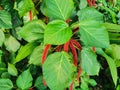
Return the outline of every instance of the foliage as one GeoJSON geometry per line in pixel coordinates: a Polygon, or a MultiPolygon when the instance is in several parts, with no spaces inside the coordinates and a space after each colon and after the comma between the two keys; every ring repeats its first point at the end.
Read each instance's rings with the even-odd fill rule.
{"type": "Polygon", "coordinates": [[[81,90],[116,90],[120,90],[120,74],[119,76],[120,58],[119,54],[120,52],[120,16],[120,0],[1,0],[0,3],[0,90],[13,90],[11,89],[20,90],[81,90]]]}

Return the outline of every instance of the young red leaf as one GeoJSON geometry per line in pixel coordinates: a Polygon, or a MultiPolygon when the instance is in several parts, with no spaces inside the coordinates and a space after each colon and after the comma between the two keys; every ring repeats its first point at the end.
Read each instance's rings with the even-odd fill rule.
{"type": "Polygon", "coordinates": [[[76,67],[78,62],[77,53],[73,43],[72,42],[71,40],[70,42],[70,46],[73,56],[74,60],[74,64],[76,67]]]}
{"type": "Polygon", "coordinates": [[[43,65],[45,61],[48,53],[49,48],[50,50],[51,45],[49,44],[45,46],[44,51],[42,55],[42,63],[43,65]]]}

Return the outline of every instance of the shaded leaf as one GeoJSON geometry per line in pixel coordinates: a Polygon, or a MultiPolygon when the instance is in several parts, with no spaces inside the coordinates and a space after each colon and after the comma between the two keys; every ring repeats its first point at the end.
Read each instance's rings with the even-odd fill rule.
{"type": "Polygon", "coordinates": [[[81,52],[82,64],[82,69],[86,71],[88,75],[98,75],[100,68],[100,66],[98,62],[96,57],[97,57],[95,53],[89,48],[83,48],[81,52]]]}
{"type": "Polygon", "coordinates": [[[0,29],[0,47],[1,47],[5,39],[5,37],[4,33],[2,29],[0,29]]]}

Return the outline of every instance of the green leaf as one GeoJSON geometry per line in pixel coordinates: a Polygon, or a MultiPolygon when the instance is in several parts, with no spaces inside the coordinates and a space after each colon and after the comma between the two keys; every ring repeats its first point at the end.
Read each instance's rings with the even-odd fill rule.
{"type": "Polygon", "coordinates": [[[97,53],[103,56],[104,58],[105,56],[105,60],[106,59],[109,66],[112,77],[113,81],[116,87],[118,77],[117,74],[117,70],[114,60],[105,53],[101,48],[97,48],[97,53]]]}
{"type": "Polygon", "coordinates": [[[4,43],[6,47],[7,50],[11,52],[15,52],[20,48],[20,44],[14,37],[10,35],[11,36],[6,36],[5,42],[4,43]]]}
{"type": "Polygon", "coordinates": [[[81,8],[79,9],[82,9],[86,7],[87,7],[87,0],[81,0],[80,3],[79,7],[81,8]]]}
{"type": "Polygon", "coordinates": [[[82,69],[86,71],[88,75],[98,75],[100,68],[100,66],[98,62],[96,57],[97,57],[95,53],[89,48],[83,48],[81,52],[82,64],[82,69]]]}
{"type": "Polygon", "coordinates": [[[44,42],[45,44],[49,44],[58,45],[66,43],[71,37],[72,35],[72,31],[69,27],[67,23],[66,25],[66,22],[60,20],[56,20],[51,22],[47,25],[47,26],[44,33],[44,42]]]}
{"type": "MultiPolygon", "coordinates": [[[[85,20],[85,21],[89,20],[93,20],[101,22],[103,22],[103,14],[102,14],[95,9],[96,8],[86,7],[88,8],[81,9],[77,14],[79,18],[79,20],[80,22],[85,20]]],[[[81,0],[83,1],[85,0],[81,0]]]]}
{"type": "Polygon", "coordinates": [[[30,57],[29,64],[40,65],[41,65],[41,60],[42,54],[44,50],[44,47],[42,43],[41,45],[36,47],[33,51],[30,57]]]}
{"type": "Polygon", "coordinates": [[[86,46],[92,46],[104,48],[108,48],[109,46],[109,38],[108,33],[104,26],[98,22],[93,20],[84,20],[86,21],[81,21],[80,24],[80,31],[79,31],[81,35],[81,39],[84,43],[86,46]]]}
{"type": "Polygon", "coordinates": [[[44,35],[44,30],[46,25],[40,20],[34,20],[32,21],[31,21],[24,25],[20,31],[18,33],[23,39],[29,42],[31,42],[35,40],[38,40],[43,39],[44,35]]]}
{"type": "Polygon", "coordinates": [[[0,79],[0,90],[12,90],[13,86],[13,84],[11,80],[9,79],[0,79]]]}
{"type": "Polygon", "coordinates": [[[13,64],[8,63],[8,73],[12,75],[13,76],[17,76],[18,74],[18,72],[16,68],[13,64]]]}
{"type": "Polygon", "coordinates": [[[41,77],[40,75],[35,81],[35,85],[34,85],[37,89],[38,90],[46,90],[47,86],[44,86],[43,79],[42,75],[41,77]]]}
{"type": "Polygon", "coordinates": [[[63,52],[57,52],[53,54],[52,54],[49,56],[48,57],[45,62],[43,66],[43,71],[44,79],[46,80],[48,87],[52,90],[64,90],[67,86],[68,88],[68,85],[72,82],[73,74],[75,70],[75,69],[74,65],[70,63],[71,59],[71,58],[67,53],[63,52]],[[48,67],[49,66],[51,67],[48,67]]]}
{"type": "Polygon", "coordinates": [[[0,10],[0,28],[4,28],[7,29],[12,28],[11,17],[10,13],[8,13],[8,12],[4,10],[0,10]]]}
{"type": "Polygon", "coordinates": [[[0,47],[1,47],[5,39],[5,37],[4,33],[2,29],[0,29],[0,47]]]}
{"type": "Polygon", "coordinates": [[[42,8],[41,12],[42,11],[44,15],[45,13],[45,15],[50,17],[54,19],[60,19],[65,20],[69,18],[74,8],[74,5],[73,0],[45,0],[43,1],[44,5],[42,5],[41,10],[42,8]]]}
{"type": "Polygon", "coordinates": [[[23,72],[22,72],[21,76],[20,74],[16,81],[17,86],[21,89],[24,90],[28,90],[32,85],[32,83],[33,79],[31,74],[29,70],[30,69],[27,70],[23,72]]]}
{"type": "Polygon", "coordinates": [[[18,53],[15,60],[13,62],[14,64],[20,61],[32,53],[32,52],[37,45],[35,42],[30,42],[32,43],[29,43],[24,46],[22,46],[18,52],[18,53]]]}
{"type": "Polygon", "coordinates": [[[89,79],[88,82],[89,84],[93,86],[93,87],[97,85],[96,81],[93,79],[89,79]]]}
{"type": "Polygon", "coordinates": [[[25,15],[25,13],[26,13],[32,9],[33,7],[34,9],[34,4],[32,0],[18,0],[21,1],[17,3],[17,8],[15,9],[17,9],[20,16],[21,17],[25,15]]]}

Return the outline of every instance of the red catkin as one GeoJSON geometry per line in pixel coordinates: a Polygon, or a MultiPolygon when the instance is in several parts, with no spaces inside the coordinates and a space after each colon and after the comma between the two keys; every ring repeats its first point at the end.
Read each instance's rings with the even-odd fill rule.
{"type": "Polygon", "coordinates": [[[42,55],[42,63],[43,65],[45,61],[48,53],[49,48],[50,50],[51,45],[49,44],[45,46],[44,51],[42,55]]]}
{"type": "Polygon", "coordinates": [[[77,55],[77,53],[73,43],[70,41],[70,47],[73,55],[74,61],[74,65],[77,67],[78,60],[77,55]]]}
{"type": "Polygon", "coordinates": [[[59,45],[56,49],[55,51],[58,52],[60,52],[63,47],[63,45],[59,45]]]}
{"type": "Polygon", "coordinates": [[[72,82],[70,86],[70,89],[68,90],[73,90],[73,88],[74,82],[72,82]]]}
{"type": "Polygon", "coordinates": [[[75,39],[71,39],[71,41],[78,49],[82,50],[82,47],[79,42],[78,43],[75,39]]]}
{"type": "Polygon", "coordinates": [[[79,80],[82,70],[82,68],[79,68],[78,70],[78,74],[77,79],[79,83],[81,81],[79,80]]]}
{"type": "Polygon", "coordinates": [[[96,0],[92,0],[93,5],[96,6],[96,0]]]}
{"type": "Polygon", "coordinates": [[[68,52],[69,48],[69,41],[63,45],[65,46],[63,47],[65,52],[68,52]]]}
{"type": "Polygon", "coordinates": [[[29,14],[30,20],[32,20],[32,11],[30,9],[29,14]]]}
{"type": "Polygon", "coordinates": [[[88,5],[89,5],[91,8],[92,4],[91,0],[87,0],[88,5]]]}

